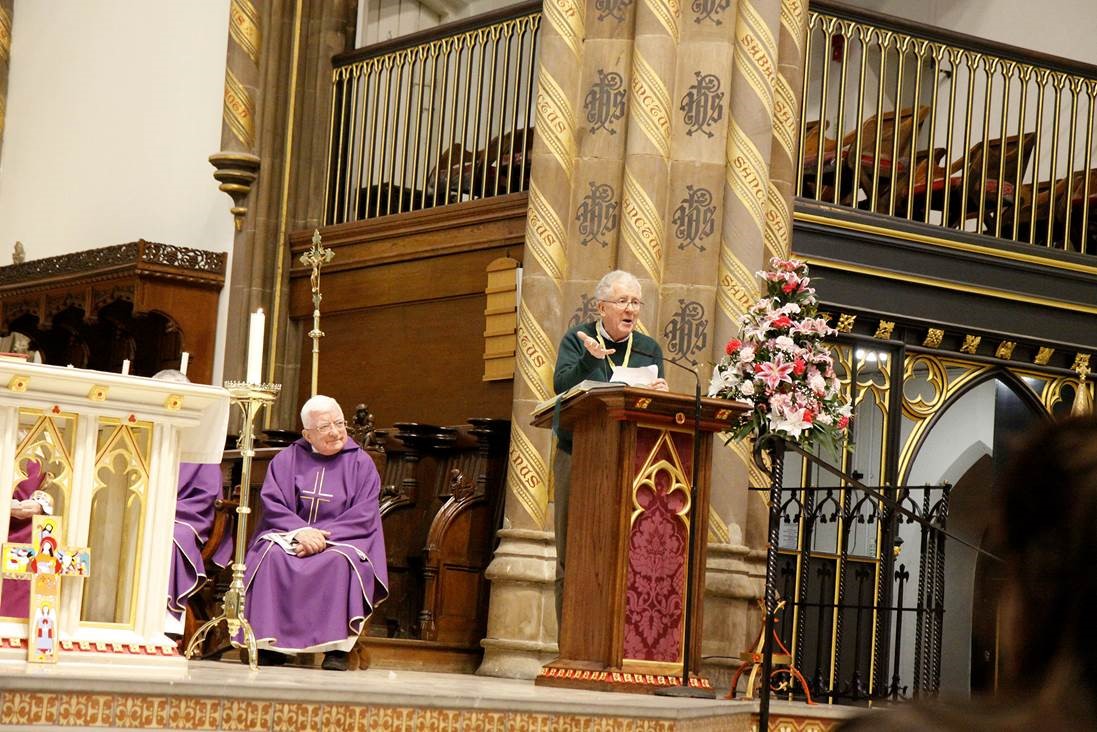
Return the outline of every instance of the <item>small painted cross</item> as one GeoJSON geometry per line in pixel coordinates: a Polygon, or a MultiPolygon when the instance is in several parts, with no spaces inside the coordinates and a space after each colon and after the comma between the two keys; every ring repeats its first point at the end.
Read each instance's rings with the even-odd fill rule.
{"type": "Polygon", "coordinates": [[[62,522],[60,517],[39,515],[33,518],[32,540],[30,544],[4,543],[0,556],[3,578],[13,580],[32,580],[28,619],[28,663],[56,663],[58,656],[58,614],[60,599],[60,577],[65,576],[90,577],[90,551],[86,548],[69,548],[60,546],[62,522]]]}
{"type": "Polygon", "coordinates": [[[309,515],[307,520],[310,525],[316,521],[321,503],[326,502],[333,498],[333,494],[327,494],[322,491],[325,470],[321,469],[316,475],[314,486],[311,493],[302,491],[300,497],[302,501],[310,500],[309,515]]]}

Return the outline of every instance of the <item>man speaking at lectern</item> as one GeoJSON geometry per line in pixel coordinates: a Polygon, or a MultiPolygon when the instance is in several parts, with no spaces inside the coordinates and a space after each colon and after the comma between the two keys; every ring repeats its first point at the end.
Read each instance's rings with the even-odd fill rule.
{"type": "MultiPolygon", "coordinates": [[[[650,366],[656,366],[655,378],[644,386],[663,391],[669,391],[664,376],[662,350],[655,340],[635,330],[643,306],[640,283],[631,273],[616,269],[603,276],[596,286],[594,294],[600,316],[598,320],[576,326],[567,331],[560,343],[554,374],[554,390],[559,395],[586,380],[607,382],[612,381],[614,367],[632,368],[650,366]]],[[[554,517],[557,558],[555,581],[555,598],[558,627],[561,621],[563,580],[564,576],[572,442],[571,432],[557,428],[557,449],[553,464],[555,503],[554,517]]]]}

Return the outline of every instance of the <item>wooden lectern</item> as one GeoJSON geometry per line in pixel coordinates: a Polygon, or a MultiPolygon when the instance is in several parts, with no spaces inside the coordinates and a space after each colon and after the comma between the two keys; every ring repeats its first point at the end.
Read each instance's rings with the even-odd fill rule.
{"type": "MultiPolygon", "coordinates": [[[[691,660],[691,685],[712,688],[699,674],[712,443],[712,433],[729,430],[747,407],[734,402],[707,398],[701,399],[700,442],[695,531],[689,526],[695,401],[692,396],[607,384],[562,401],[558,416],[560,425],[574,434],[563,614],[559,635],[559,658],[546,665],[535,682],[540,685],[648,693],[660,687],[680,685],[686,629],[686,566],[689,540],[694,542],[691,660]]],[[[552,407],[536,415],[533,425],[551,428],[555,411],[552,407]]]]}

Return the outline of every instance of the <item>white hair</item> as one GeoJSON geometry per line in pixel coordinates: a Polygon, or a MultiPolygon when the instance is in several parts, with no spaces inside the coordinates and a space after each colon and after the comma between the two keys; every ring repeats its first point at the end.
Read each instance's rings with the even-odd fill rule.
{"type": "Polygon", "coordinates": [[[595,287],[594,293],[595,299],[600,301],[609,299],[611,293],[615,285],[621,284],[627,287],[634,287],[638,293],[641,292],[641,286],[637,278],[629,272],[622,270],[615,270],[608,273],[601,278],[595,287]]]}
{"type": "Polygon", "coordinates": [[[152,378],[154,379],[178,383],[190,383],[188,377],[180,371],[176,369],[165,369],[154,374],[152,378]]]}
{"type": "Polygon", "coordinates": [[[302,425],[306,429],[312,429],[314,423],[312,416],[316,414],[325,414],[336,411],[342,414],[342,410],[337,401],[328,396],[318,394],[307,400],[302,407],[300,413],[302,425]]]}

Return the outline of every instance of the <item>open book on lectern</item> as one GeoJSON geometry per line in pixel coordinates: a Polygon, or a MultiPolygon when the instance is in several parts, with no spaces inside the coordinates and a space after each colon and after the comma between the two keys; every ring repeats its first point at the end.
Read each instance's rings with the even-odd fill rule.
{"type": "Polygon", "coordinates": [[[558,402],[563,404],[581,394],[589,392],[613,388],[620,386],[648,386],[658,378],[658,367],[653,365],[638,367],[627,367],[613,366],[611,381],[585,380],[562,393],[542,402],[538,403],[532,412],[531,416],[536,417],[553,409],[558,402]]]}

